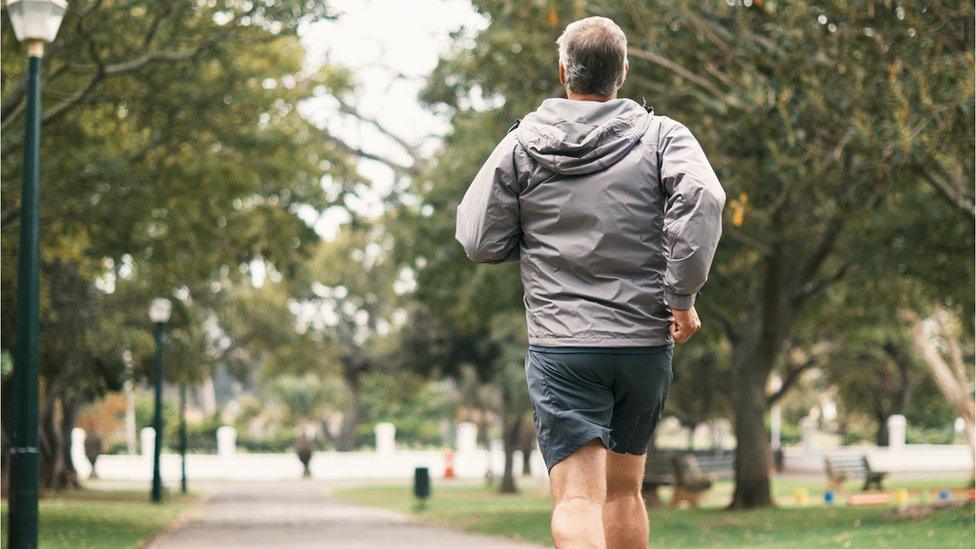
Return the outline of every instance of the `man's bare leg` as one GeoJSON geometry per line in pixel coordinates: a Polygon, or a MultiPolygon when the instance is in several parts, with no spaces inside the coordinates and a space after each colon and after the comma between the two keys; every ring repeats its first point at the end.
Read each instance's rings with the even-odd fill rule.
{"type": "Polygon", "coordinates": [[[606,491],[606,479],[607,451],[600,440],[594,440],[555,465],[550,472],[550,478],[554,507],[551,525],[552,536],[557,549],[601,549],[606,547],[603,522],[606,491]]]}
{"type": "Polygon", "coordinates": [[[606,501],[603,511],[603,516],[607,549],[624,549],[647,548],[649,537],[648,518],[644,502],[640,492],[643,477],[645,456],[612,452],[608,452],[606,463],[606,501]]]}

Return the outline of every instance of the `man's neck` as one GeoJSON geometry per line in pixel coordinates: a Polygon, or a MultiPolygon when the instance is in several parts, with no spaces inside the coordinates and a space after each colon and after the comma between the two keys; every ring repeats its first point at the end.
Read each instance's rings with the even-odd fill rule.
{"type": "Polygon", "coordinates": [[[566,89],[567,99],[579,101],[587,101],[604,102],[618,98],[617,97],[616,92],[610,95],[582,94],[566,89]]]}

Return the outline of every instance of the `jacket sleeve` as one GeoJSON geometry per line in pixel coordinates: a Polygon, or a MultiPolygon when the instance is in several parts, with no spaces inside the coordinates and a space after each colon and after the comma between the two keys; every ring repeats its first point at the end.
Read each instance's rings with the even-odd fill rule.
{"type": "Polygon", "coordinates": [[[672,121],[670,129],[663,129],[659,150],[660,182],[667,201],[664,224],[664,254],[667,261],[664,294],[665,300],[669,308],[683,310],[693,307],[698,292],[705,283],[722,230],[722,213],[726,196],[699,143],[685,126],[672,121]]]}
{"type": "Polygon", "coordinates": [[[518,142],[511,132],[498,145],[477,174],[464,196],[457,210],[456,237],[471,260],[482,263],[518,262],[521,231],[518,197],[518,180],[515,162],[515,148],[518,142]]]}

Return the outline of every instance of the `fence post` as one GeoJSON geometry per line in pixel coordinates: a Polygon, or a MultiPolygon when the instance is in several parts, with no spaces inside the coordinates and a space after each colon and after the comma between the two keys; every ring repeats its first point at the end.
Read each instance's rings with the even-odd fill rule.
{"type": "Polygon", "coordinates": [[[477,434],[478,430],[476,425],[472,422],[463,422],[457,425],[456,434],[456,450],[460,454],[474,453],[477,449],[477,434]]]}
{"type": "Polygon", "coordinates": [[[395,439],[396,427],[391,423],[384,422],[376,424],[374,430],[376,439],[375,444],[376,452],[383,455],[387,455],[392,454],[395,450],[395,439]]]}
{"type": "Polygon", "coordinates": [[[887,423],[889,438],[889,448],[892,450],[900,450],[904,448],[906,443],[906,435],[907,419],[902,415],[892,415],[887,419],[887,423]]]}
{"type": "Polygon", "coordinates": [[[81,470],[86,468],[85,466],[89,464],[85,450],[85,443],[87,436],[86,431],[80,427],[76,427],[71,430],[71,438],[70,453],[74,467],[79,474],[80,479],[82,477],[81,470]]]}
{"type": "Polygon", "coordinates": [[[233,457],[236,453],[236,429],[231,426],[220,426],[216,432],[218,455],[222,457],[233,457]]]}
{"type": "Polygon", "coordinates": [[[814,451],[816,442],[815,442],[817,431],[817,424],[816,420],[808,416],[800,419],[800,425],[802,432],[802,442],[804,449],[808,454],[814,451]]]}

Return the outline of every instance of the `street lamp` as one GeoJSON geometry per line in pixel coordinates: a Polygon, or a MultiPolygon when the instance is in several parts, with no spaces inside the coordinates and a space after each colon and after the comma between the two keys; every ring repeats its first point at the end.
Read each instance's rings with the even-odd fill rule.
{"type": "Polygon", "coordinates": [[[172,308],[171,302],[163,297],[152,300],[149,309],[149,316],[154,328],[154,335],[156,344],[155,363],[155,402],[154,425],[155,437],[153,464],[153,475],[151,495],[151,502],[158,503],[162,501],[162,483],[160,465],[163,429],[162,406],[164,326],[169,320],[172,308]]]}
{"type": "Polygon", "coordinates": [[[38,340],[39,328],[39,257],[40,179],[39,175],[41,86],[40,81],[41,60],[45,44],[54,40],[67,6],[65,0],[6,0],[7,10],[17,39],[25,43],[28,55],[23,173],[21,202],[19,256],[15,324],[14,368],[12,378],[12,425],[10,452],[10,475],[11,483],[9,499],[8,538],[10,548],[37,547],[38,450],[39,399],[38,392],[39,364],[38,340]]]}

